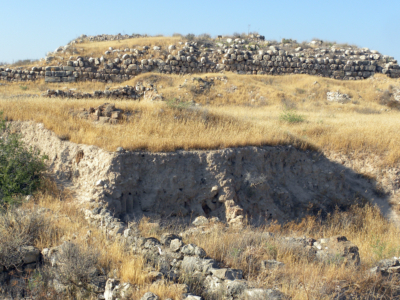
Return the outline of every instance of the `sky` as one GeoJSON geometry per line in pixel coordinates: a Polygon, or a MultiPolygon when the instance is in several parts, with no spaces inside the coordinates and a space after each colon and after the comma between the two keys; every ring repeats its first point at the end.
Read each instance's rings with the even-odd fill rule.
{"type": "Polygon", "coordinates": [[[295,39],[299,42],[310,41],[314,38],[334,42],[367,47],[400,60],[400,18],[400,0],[382,0],[378,1],[366,0],[305,0],[301,1],[289,0],[253,0],[239,1],[235,0],[167,1],[143,0],[139,1],[117,0],[112,1],[98,0],[70,0],[66,1],[54,0],[50,1],[40,0],[0,0],[0,62],[12,63],[18,60],[43,58],[46,53],[66,44],[82,34],[90,35],[105,34],[131,34],[135,33],[153,35],[162,34],[167,36],[176,33],[186,34],[191,33],[197,34],[207,33],[213,36],[256,31],[268,40],[295,39]]]}

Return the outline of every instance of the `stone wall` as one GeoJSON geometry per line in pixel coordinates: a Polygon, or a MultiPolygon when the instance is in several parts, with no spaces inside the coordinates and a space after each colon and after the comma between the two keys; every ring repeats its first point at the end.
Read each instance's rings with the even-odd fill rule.
{"type": "MultiPolygon", "coordinates": [[[[370,77],[377,73],[381,73],[393,78],[400,78],[400,67],[393,57],[382,55],[377,51],[364,48],[323,46],[313,41],[313,46],[293,48],[299,44],[286,44],[272,45],[267,41],[249,42],[249,40],[229,38],[223,41],[213,40],[206,42],[181,42],[167,47],[155,46],[146,46],[134,48],[116,49],[110,48],[100,57],[72,56],[67,60],[60,56],[57,64],[51,55],[45,59],[54,66],[36,66],[29,69],[18,68],[14,69],[6,68],[0,68],[0,80],[15,81],[21,81],[43,79],[47,82],[69,82],[82,81],[107,82],[122,82],[133,78],[141,73],[152,72],[157,72],[169,74],[212,73],[224,71],[234,72],[240,74],[269,74],[273,75],[296,74],[307,74],[346,80],[358,80],[370,77]]],[[[60,50],[62,54],[75,53],[71,44],[57,49],[56,54],[60,50]]],[[[94,38],[89,40],[98,40],[94,38]]]]}

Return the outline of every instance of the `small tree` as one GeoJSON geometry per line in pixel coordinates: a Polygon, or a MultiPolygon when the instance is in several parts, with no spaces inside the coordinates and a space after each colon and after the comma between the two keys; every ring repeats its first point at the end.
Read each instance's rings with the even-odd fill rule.
{"type": "Polygon", "coordinates": [[[39,187],[41,182],[42,174],[45,169],[44,161],[48,157],[39,154],[40,152],[31,148],[27,149],[21,140],[20,135],[11,132],[10,127],[2,117],[3,113],[0,111],[0,206],[10,202],[16,195],[29,195],[39,187]]]}

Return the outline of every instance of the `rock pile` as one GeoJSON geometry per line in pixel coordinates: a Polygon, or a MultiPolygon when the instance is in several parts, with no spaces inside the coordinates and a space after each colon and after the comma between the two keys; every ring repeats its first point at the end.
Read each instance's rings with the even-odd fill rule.
{"type": "MultiPolygon", "coordinates": [[[[116,237],[117,235],[123,238],[128,248],[135,253],[143,256],[148,264],[159,269],[159,272],[154,271],[149,274],[149,279],[155,282],[163,278],[166,278],[174,282],[183,276],[189,276],[194,279],[204,283],[204,288],[211,294],[222,293],[225,299],[236,299],[241,296],[249,296],[256,295],[263,296],[274,295],[275,299],[285,299],[285,295],[277,290],[269,289],[260,289],[254,288],[244,279],[242,270],[220,267],[219,263],[213,259],[209,258],[203,249],[193,244],[184,244],[181,236],[168,233],[163,234],[159,240],[153,237],[147,238],[141,237],[136,227],[132,227],[128,228],[117,219],[113,218],[108,210],[98,208],[86,212],[86,217],[92,224],[96,224],[106,230],[110,236],[116,237]]],[[[105,294],[114,296],[105,299],[115,299],[120,298],[124,299],[121,295],[121,289],[122,285],[114,279],[108,279],[106,286],[105,294]]],[[[203,217],[199,217],[193,222],[196,224],[203,224],[210,221],[203,217]]],[[[158,299],[157,295],[151,294],[145,294],[142,299],[158,299]]],[[[202,298],[189,294],[185,294],[186,299],[200,299],[202,298]]],[[[126,294],[126,289],[122,289],[126,294]]]]}
{"type": "Polygon", "coordinates": [[[395,275],[400,276],[400,258],[396,257],[394,257],[390,259],[384,259],[378,262],[377,266],[371,269],[370,270],[371,273],[376,274],[380,274],[386,276],[391,275],[395,275]]]}
{"type": "Polygon", "coordinates": [[[350,102],[351,100],[350,96],[346,94],[342,94],[338,91],[334,92],[327,92],[327,101],[334,102],[336,102],[344,104],[350,102]]]}
{"type": "Polygon", "coordinates": [[[107,90],[103,91],[97,90],[91,93],[85,93],[74,90],[76,89],[71,89],[66,91],[60,90],[55,90],[49,89],[41,96],[54,98],[56,97],[81,99],[84,98],[100,98],[123,99],[137,99],[143,95],[143,91],[138,90],[134,87],[130,86],[124,86],[126,87],[119,88],[112,90],[107,90]]]}
{"type": "MultiPolygon", "coordinates": [[[[154,269],[148,273],[148,280],[154,284],[160,283],[164,278],[169,279],[171,284],[184,291],[184,300],[201,300],[202,297],[191,294],[189,286],[181,283],[187,276],[202,286],[204,293],[210,296],[217,295],[227,300],[240,299],[288,299],[280,290],[268,288],[254,288],[253,283],[244,279],[242,270],[221,266],[219,262],[207,256],[205,250],[194,244],[184,244],[181,235],[165,233],[158,239],[151,237],[142,237],[135,222],[130,222],[129,226],[113,216],[111,212],[104,208],[95,208],[91,210],[84,210],[87,219],[90,224],[102,230],[110,240],[118,240],[125,245],[126,250],[142,256],[149,267],[154,269]]],[[[77,269],[69,263],[76,260],[77,249],[75,244],[68,241],[58,246],[44,249],[40,252],[37,248],[30,246],[21,247],[16,254],[16,260],[12,262],[13,266],[0,266],[0,283],[11,282],[21,275],[21,270],[17,275],[9,271],[17,267],[25,271],[32,270],[40,266],[50,268],[52,277],[49,283],[58,293],[62,293],[70,288],[70,282],[74,282],[73,274],[77,269]],[[66,274],[71,274],[70,279],[62,278],[66,274]]],[[[302,255],[306,255],[321,262],[349,265],[358,265],[359,259],[358,248],[343,236],[337,236],[316,240],[310,238],[276,237],[270,233],[262,233],[262,237],[267,244],[272,240],[287,248],[302,255]]],[[[113,270],[106,274],[94,265],[88,265],[81,269],[79,274],[86,277],[85,287],[79,283],[72,288],[88,289],[100,299],[112,300],[121,299],[130,299],[135,287],[128,283],[119,282],[113,270]]],[[[381,260],[377,267],[369,271],[373,273],[385,275],[395,275],[400,273],[400,264],[398,258],[381,260]]],[[[273,260],[261,261],[260,268],[267,272],[286,267],[283,263],[273,260]]],[[[208,219],[202,216],[193,220],[193,225],[199,228],[218,222],[217,218],[208,219]]],[[[159,299],[158,295],[148,292],[142,296],[141,300],[159,299]]],[[[89,243],[92,236],[89,230],[86,237],[89,243]]],[[[85,255],[85,261],[91,261],[85,255]]]]}
{"type": "Polygon", "coordinates": [[[113,90],[107,89],[103,91],[97,90],[91,93],[87,93],[76,91],[76,89],[70,89],[65,91],[61,90],[54,90],[50,89],[41,95],[44,97],[57,98],[55,97],[66,98],[84,99],[93,98],[123,99],[139,100],[141,98],[147,99],[152,101],[157,100],[162,100],[162,96],[157,93],[157,89],[152,86],[145,87],[139,82],[135,87],[126,85],[128,86],[112,89],[113,90]]]}
{"type": "MultiPolygon", "coordinates": [[[[250,39],[228,39],[224,42],[217,40],[211,40],[207,43],[189,42],[169,46],[164,49],[160,46],[135,48],[115,49],[107,50],[102,57],[72,57],[61,66],[34,67],[30,70],[15,69],[15,70],[0,68],[0,79],[10,81],[33,80],[44,77],[47,82],[95,81],[102,82],[119,82],[130,79],[141,73],[153,71],[169,74],[206,73],[229,71],[241,74],[308,74],[347,80],[357,80],[370,77],[377,73],[382,73],[397,79],[400,75],[400,67],[394,58],[382,55],[377,51],[366,48],[361,49],[348,46],[325,45],[320,40],[301,47],[295,41],[287,40],[280,44],[255,37],[257,43],[250,39]]],[[[93,40],[107,40],[106,35],[91,38],[93,40]]],[[[115,39],[122,39],[123,35],[119,35],[115,39]]],[[[124,38],[132,38],[127,34],[124,38]]]]}
{"type": "Polygon", "coordinates": [[[85,108],[78,111],[72,110],[70,112],[71,115],[76,116],[83,119],[87,119],[100,122],[98,123],[104,123],[117,124],[122,119],[123,111],[119,109],[116,109],[114,104],[105,103],[95,108],[91,107],[87,109],[85,108]]]}

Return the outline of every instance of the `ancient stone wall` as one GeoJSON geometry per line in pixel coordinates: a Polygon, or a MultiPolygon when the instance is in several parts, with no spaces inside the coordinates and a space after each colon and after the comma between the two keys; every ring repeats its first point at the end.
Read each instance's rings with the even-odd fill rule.
{"type": "MultiPolygon", "coordinates": [[[[18,68],[14,69],[6,68],[0,68],[0,80],[15,81],[21,81],[43,79],[47,82],[72,82],[79,81],[110,82],[122,82],[133,78],[137,75],[148,72],[157,72],[169,74],[210,73],[228,71],[240,74],[269,74],[273,75],[296,74],[306,74],[348,80],[358,80],[370,77],[377,73],[381,73],[393,78],[400,78],[400,67],[394,58],[383,55],[376,51],[365,48],[343,47],[345,48],[325,47],[316,45],[307,48],[288,46],[284,44],[269,46],[269,42],[259,41],[256,45],[240,39],[228,39],[222,42],[214,40],[209,43],[191,42],[180,42],[176,45],[170,45],[165,49],[160,46],[117,49],[110,48],[100,57],[71,56],[68,60],[61,59],[56,65],[36,66],[29,69],[18,68]]],[[[71,44],[61,52],[70,54],[71,44]]],[[[49,63],[55,64],[54,60],[47,57],[49,63]]]]}

